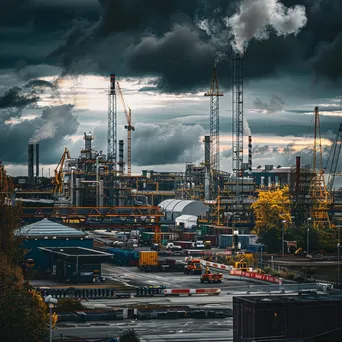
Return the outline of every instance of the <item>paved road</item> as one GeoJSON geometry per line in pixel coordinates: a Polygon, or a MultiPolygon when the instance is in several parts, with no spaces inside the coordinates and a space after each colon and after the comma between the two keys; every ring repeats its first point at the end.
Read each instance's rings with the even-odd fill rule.
{"type": "Polygon", "coordinates": [[[186,275],[180,272],[175,273],[169,272],[151,272],[145,273],[134,267],[122,267],[109,264],[102,264],[102,276],[109,279],[119,282],[129,286],[161,285],[171,288],[198,288],[219,287],[223,289],[235,288],[239,286],[245,286],[251,283],[243,280],[232,280],[228,278],[228,274],[224,272],[224,281],[220,284],[200,284],[200,275],[186,275]]]}
{"type": "Polygon", "coordinates": [[[232,341],[232,318],[227,319],[202,319],[198,320],[188,319],[181,319],[165,321],[161,320],[137,321],[127,321],[116,323],[112,323],[78,324],[69,325],[69,327],[59,326],[53,331],[53,335],[56,340],[62,336],[76,336],[84,338],[94,338],[115,337],[119,336],[122,332],[128,329],[134,329],[138,334],[142,342],[159,341],[157,342],[172,341],[184,342],[187,341],[232,341]]]}

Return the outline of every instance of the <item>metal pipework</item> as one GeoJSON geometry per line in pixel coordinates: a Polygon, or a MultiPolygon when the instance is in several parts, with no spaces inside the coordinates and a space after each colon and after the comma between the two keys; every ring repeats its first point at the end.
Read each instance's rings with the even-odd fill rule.
{"type": "Polygon", "coordinates": [[[98,206],[102,207],[103,205],[102,201],[103,197],[103,189],[102,185],[100,181],[87,181],[84,180],[80,182],[83,183],[88,183],[97,184],[99,189],[100,196],[99,196],[100,198],[97,197],[96,200],[96,204],[97,208],[98,206]]]}

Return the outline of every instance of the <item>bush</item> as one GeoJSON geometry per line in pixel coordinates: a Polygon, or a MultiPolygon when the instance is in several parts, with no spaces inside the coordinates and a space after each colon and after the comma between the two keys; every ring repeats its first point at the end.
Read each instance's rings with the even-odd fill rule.
{"type": "Polygon", "coordinates": [[[287,279],[292,280],[294,280],[295,276],[293,273],[289,273],[288,275],[287,273],[287,279]]]}
{"type": "Polygon", "coordinates": [[[120,336],[120,342],[139,342],[140,340],[138,336],[134,330],[130,330],[123,332],[120,336]]]}
{"type": "Polygon", "coordinates": [[[69,298],[62,298],[64,299],[59,299],[58,303],[56,307],[56,312],[67,312],[79,310],[82,310],[84,307],[81,302],[77,299],[69,298]]]}

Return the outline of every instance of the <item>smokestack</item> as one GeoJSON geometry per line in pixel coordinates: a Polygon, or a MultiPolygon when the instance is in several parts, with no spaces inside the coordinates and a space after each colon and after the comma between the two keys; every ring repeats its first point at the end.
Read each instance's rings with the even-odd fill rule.
{"type": "Polygon", "coordinates": [[[210,166],[210,149],[211,141],[210,136],[206,136],[204,137],[205,149],[205,164],[210,166]]]}
{"type": "Polygon", "coordinates": [[[210,149],[211,141],[210,136],[206,136],[204,137],[205,151],[205,190],[205,200],[209,200],[210,194],[210,149]]]}
{"type": "Polygon", "coordinates": [[[92,140],[94,139],[91,132],[89,131],[88,133],[84,132],[84,138],[85,142],[84,149],[87,151],[91,151],[92,149],[92,140]]]}
{"type": "Polygon", "coordinates": [[[248,171],[250,178],[252,174],[252,136],[248,136],[248,171]]]}
{"type": "Polygon", "coordinates": [[[122,174],[124,173],[124,142],[123,140],[119,140],[119,162],[118,160],[119,168],[119,173],[122,174]]]}
{"type": "Polygon", "coordinates": [[[32,184],[34,176],[34,146],[33,144],[29,144],[28,147],[28,173],[29,183],[32,184]]]}
{"type": "Polygon", "coordinates": [[[35,146],[35,150],[36,154],[35,152],[36,162],[36,178],[40,177],[39,176],[39,162],[40,164],[39,155],[39,144],[36,144],[35,146]]]}
{"type": "Polygon", "coordinates": [[[302,157],[298,156],[296,158],[296,180],[295,185],[296,183],[296,189],[295,189],[297,193],[299,191],[300,175],[301,162],[301,158],[302,157]]]}

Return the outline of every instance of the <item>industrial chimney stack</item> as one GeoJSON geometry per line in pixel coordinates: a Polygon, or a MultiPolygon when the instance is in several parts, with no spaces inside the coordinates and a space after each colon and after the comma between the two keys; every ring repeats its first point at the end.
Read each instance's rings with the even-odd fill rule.
{"type": "Polygon", "coordinates": [[[33,184],[37,183],[37,179],[39,176],[39,163],[40,165],[39,156],[39,144],[29,144],[28,147],[28,183],[31,185],[35,185],[33,184]],[[34,167],[36,168],[36,172],[34,174],[34,167]]]}

